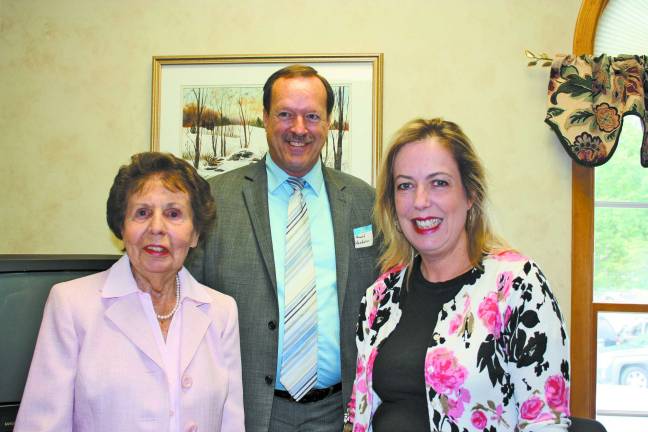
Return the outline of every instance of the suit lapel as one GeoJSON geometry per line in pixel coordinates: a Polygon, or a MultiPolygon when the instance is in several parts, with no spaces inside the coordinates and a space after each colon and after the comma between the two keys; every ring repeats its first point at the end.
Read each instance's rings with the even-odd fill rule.
{"type": "Polygon", "coordinates": [[[164,369],[164,365],[149,324],[140,303],[137,294],[132,294],[115,299],[113,303],[107,309],[105,313],[108,318],[121,330],[131,342],[161,368],[164,369]]]}
{"type": "Polygon", "coordinates": [[[270,279],[275,291],[277,290],[275,269],[269,218],[267,176],[265,162],[259,162],[250,166],[250,169],[245,177],[246,182],[243,186],[243,196],[255,237],[270,279]]]}
{"type": "Polygon", "coordinates": [[[343,311],[343,302],[347,285],[349,267],[350,245],[349,237],[350,223],[350,207],[347,194],[345,191],[346,186],[332,173],[330,169],[323,167],[324,178],[326,185],[332,216],[334,235],[336,262],[336,273],[338,296],[339,310],[343,311]]]}

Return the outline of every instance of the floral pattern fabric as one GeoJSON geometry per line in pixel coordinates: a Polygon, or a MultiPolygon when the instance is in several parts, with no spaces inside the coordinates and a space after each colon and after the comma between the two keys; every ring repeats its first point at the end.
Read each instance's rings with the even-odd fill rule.
{"type": "MultiPolygon", "coordinates": [[[[428,345],[424,370],[430,430],[454,432],[539,431],[566,431],[569,424],[569,343],[561,312],[542,272],[533,261],[511,251],[485,257],[474,281],[463,286],[453,300],[443,306],[428,345]]],[[[373,413],[381,402],[372,385],[373,365],[382,343],[396,327],[401,317],[400,300],[406,268],[399,266],[382,275],[367,291],[362,301],[356,339],[358,350],[356,377],[345,417],[345,431],[370,432],[373,413]]]]}
{"type": "Polygon", "coordinates": [[[644,133],[640,153],[640,162],[643,167],[648,167],[648,80],[648,56],[623,56],[613,57],[603,54],[598,56],[585,55],[577,56],[557,56],[552,65],[548,90],[548,108],[545,121],[557,134],[563,147],[574,160],[583,165],[593,167],[601,165],[611,158],[616,148],[625,115],[632,114],[639,116],[642,122],[644,133]]]}

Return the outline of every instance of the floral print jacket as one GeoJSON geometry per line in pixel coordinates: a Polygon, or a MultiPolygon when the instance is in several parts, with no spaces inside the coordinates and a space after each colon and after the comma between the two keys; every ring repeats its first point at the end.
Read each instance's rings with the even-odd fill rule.
{"type": "MultiPolygon", "coordinates": [[[[430,427],[432,431],[464,432],[473,431],[491,432],[500,431],[566,431],[569,424],[569,347],[566,329],[557,302],[537,263],[511,251],[485,257],[474,281],[463,286],[454,299],[444,305],[427,351],[424,370],[430,427]]],[[[399,303],[406,267],[399,266],[382,275],[368,290],[362,302],[356,339],[358,350],[356,377],[345,417],[345,431],[371,432],[372,415],[381,402],[372,385],[373,364],[382,343],[398,324],[402,312],[399,303]]]]}

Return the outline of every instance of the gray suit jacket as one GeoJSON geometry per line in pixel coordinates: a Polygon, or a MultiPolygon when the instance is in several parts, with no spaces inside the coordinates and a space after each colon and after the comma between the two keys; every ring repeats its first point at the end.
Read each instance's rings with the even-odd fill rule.
{"type": "MultiPolygon", "coordinates": [[[[250,432],[268,431],[275,385],[278,342],[278,310],[276,280],[267,198],[267,176],[265,162],[261,161],[215,177],[209,181],[216,203],[217,219],[210,233],[191,254],[186,265],[195,278],[206,285],[234,297],[238,305],[239,315],[246,430],[250,432]]],[[[324,179],[332,213],[337,271],[337,282],[340,317],[340,329],[343,401],[348,401],[355,374],[356,353],[355,333],[360,301],[366,289],[377,277],[377,260],[379,249],[376,240],[371,247],[355,249],[353,229],[371,224],[371,213],[375,196],[374,190],[363,181],[335,170],[324,168],[324,179]]]]}

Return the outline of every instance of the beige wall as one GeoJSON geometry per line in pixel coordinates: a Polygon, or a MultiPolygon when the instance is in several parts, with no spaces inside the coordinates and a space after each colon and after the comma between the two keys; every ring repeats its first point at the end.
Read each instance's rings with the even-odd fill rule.
{"type": "Polygon", "coordinates": [[[384,53],[384,132],[385,142],[404,121],[416,116],[441,116],[459,123],[474,141],[489,170],[493,219],[501,233],[515,246],[536,259],[545,270],[568,315],[570,302],[571,164],[543,120],[548,69],[527,68],[523,48],[553,53],[570,52],[579,0],[493,0],[489,1],[377,0],[350,1],[244,0],[198,1],[138,0],[87,1],[0,0],[0,121],[2,158],[0,174],[0,253],[117,253],[119,248],[106,226],[104,212],[108,189],[118,166],[133,153],[149,149],[151,62],[152,55],[280,53],[384,53]]]}

